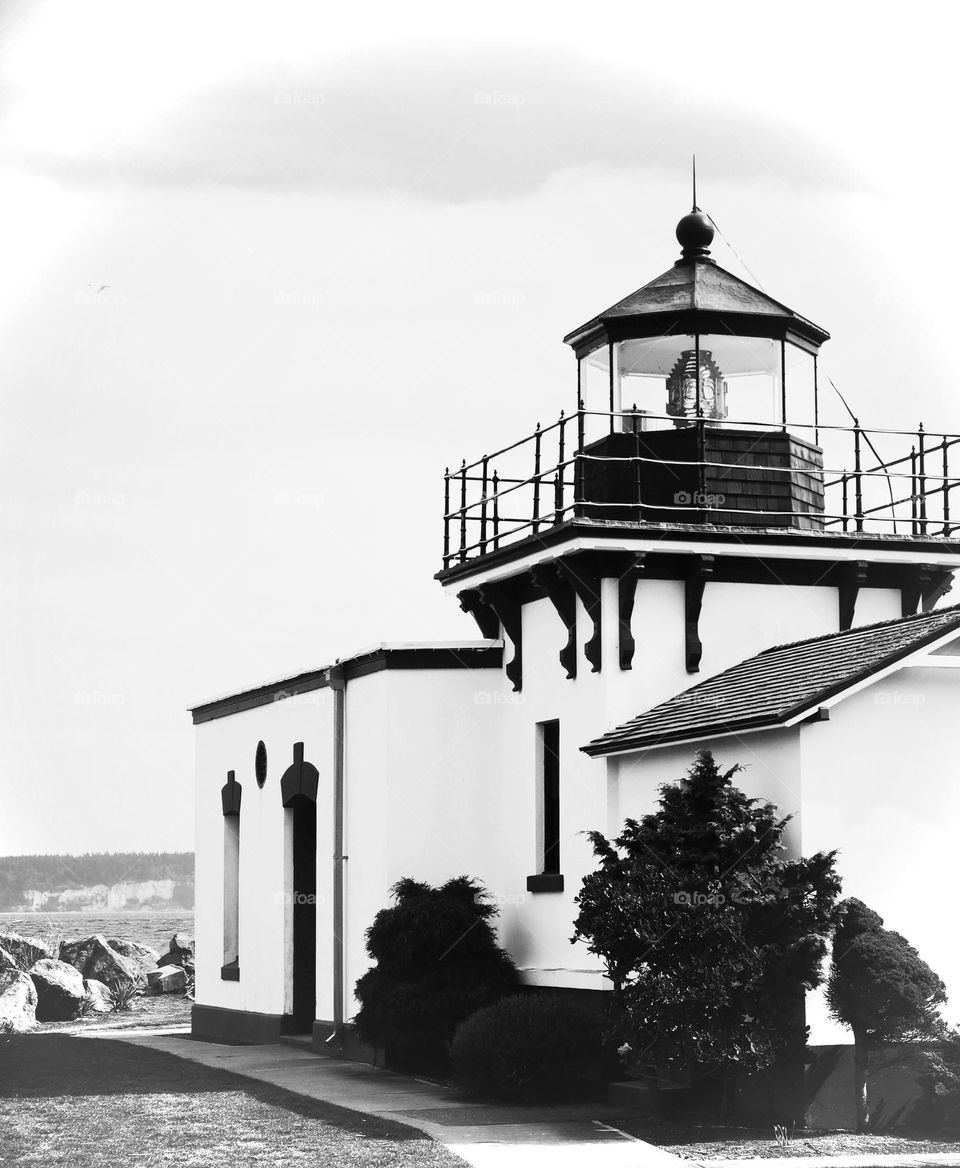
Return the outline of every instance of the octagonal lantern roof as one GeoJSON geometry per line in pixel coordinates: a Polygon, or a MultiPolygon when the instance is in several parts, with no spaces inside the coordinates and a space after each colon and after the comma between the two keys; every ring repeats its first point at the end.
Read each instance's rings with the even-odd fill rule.
{"type": "MultiPolygon", "coordinates": [[[[814,352],[830,337],[828,332],[710,260],[707,246],[688,246],[673,267],[564,337],[580,357],[604,343],[631,338],[679,334],[707,333],[784,338],[814,352]]],[[[676,233],[683,244],[690,238],[689,220],[708,218],[697,212],[682,219],[676,233]]],[[[712,241],[712,226],[708,235],[700,234],[697,243],[712,241]]],[[[696,224],[703,232],[704,223],[696,224]]]]}

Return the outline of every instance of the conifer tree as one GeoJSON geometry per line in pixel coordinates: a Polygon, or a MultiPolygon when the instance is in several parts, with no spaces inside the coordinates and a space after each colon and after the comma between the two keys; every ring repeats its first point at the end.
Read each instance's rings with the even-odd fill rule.
{"type": "Polygon", "coordinates": [[[614,987],[620,1030],[630,1072],[655,1082],[666,1072],[709,1073],[730,1081],[737,1071],[753,1072],[771,1065],[783,1053],[804,1043],[803,991],[819,984],[840,886],[832,852],[794,860],[784,859],[783,836],[790,817],[780,818],[774,804],[750,798],[732,784],[739,765],[722,773],[710,751],[701,751],[684,779],[660,789],[659,809],[640,820],[627,819],[620,836],[611,842],[597,831],[590,836],[601,866],[583,880],[574,936],[603,958],[614,987]]]}

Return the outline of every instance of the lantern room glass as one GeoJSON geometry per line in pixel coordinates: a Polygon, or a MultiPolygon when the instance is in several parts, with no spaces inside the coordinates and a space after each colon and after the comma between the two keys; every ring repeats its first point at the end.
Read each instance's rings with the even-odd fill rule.
{"type": "Polygon", "coordinates": [[[629,339],[601,345],[580,360],[580,395],[587,413],[586,433],[593,438],[611,430],[642,431],[688,427],[701,417],[706,425],[762,429],[789,427],[809,441],[816,442],[817,406],[816,357],[801,347],[779,339],[705,333],[629,339]]]}

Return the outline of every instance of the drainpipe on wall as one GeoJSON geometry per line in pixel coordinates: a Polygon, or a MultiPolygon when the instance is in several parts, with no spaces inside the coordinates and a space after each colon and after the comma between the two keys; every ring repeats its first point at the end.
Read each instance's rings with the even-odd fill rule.
{"type": "Polygon", "coordinates": [[[328,682],[334,696],[333,757],[334,766],[333,811],[334,844],[333,853],[333,930],[332,944],[333,966],[333,1029],[332,1040],[340,1050],[343,1046],[344,1018],[344,890],[344,758],[345,695],[346,680],[342,666],[335,665],[328,671],[328,682]]]}

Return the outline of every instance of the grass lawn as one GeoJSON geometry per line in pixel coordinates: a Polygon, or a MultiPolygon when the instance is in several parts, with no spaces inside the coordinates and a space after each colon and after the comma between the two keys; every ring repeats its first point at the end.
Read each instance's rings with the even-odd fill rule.
{"type": "Polygon", "coordinates": [[[299,1097],[283,1090],[189,1062],[168,1054],[105,1039],[85,1039],[54,1033],[0,1037],[0,1165],[69,1166],[73,1168],[131,1168],[169,1164],[181,1168],[207,1168],[335,1164],[340,1168],[431,1166],[438,1168],[463,1168],[463,1162],[423,1134],[405,1126],[299,1097]]]}
{"type": "Polygon", "coordinates": [[[950,1137],[937,1138],[915,1135],[863,1134],[839,1131],[797,1130],[786,1144],[778,1146],[771,1124],[768,1128],[728,1125],[686,1117],[672,1119],[638,1118],[618,1122],[622,1129],[665,1150],[693,1160],[799,1157],[821,1157],[856,1154],[912,1155],[920,1153],[960,1153],[960,1133],[950,1133],[950,1137]]]}

